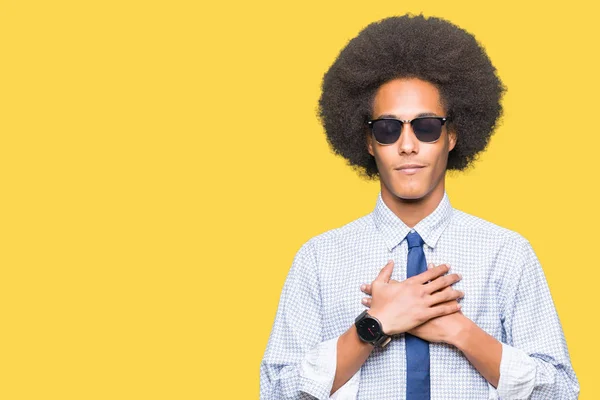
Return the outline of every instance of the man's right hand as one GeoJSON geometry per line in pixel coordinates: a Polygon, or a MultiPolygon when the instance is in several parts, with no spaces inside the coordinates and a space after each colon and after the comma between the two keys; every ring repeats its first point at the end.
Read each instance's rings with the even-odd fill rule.
{"type": "Polygon", "coordinates": [[[407,279],[401,282],[390,279],[393,271],[393,260],[389,261],[372,283],[368,285],[372,296],[370,304],[369,314],[375,317],[381,322],[384,334],[390,335],[407,332],[433,318],[459,311],[458,303],[450,301],[463,297],[464,293],[454,289],[450,286],[462,278],[457,274],[444,275],[450,270],[446,264],[431,268],[424,272],[407,279]]]}

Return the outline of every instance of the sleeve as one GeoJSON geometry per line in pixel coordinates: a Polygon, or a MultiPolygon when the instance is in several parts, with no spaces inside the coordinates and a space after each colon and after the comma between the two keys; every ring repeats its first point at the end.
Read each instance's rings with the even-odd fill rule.
{"type": "Polygon", "coordinates": [[[529,399],[534,400],[569,400],[578,398],[580,387],[571,363],[565,338],[542,267],[529,242],[521,237],[513,254],[512,264],[517,268],[508,278],[508,288],[501,317],[505,332],[506,342],[502,344],[502,356],[500,366],[500,377],[495,398],[503,400],[529,399]]]}
{"type": "Polygon", "coordinates": [[[291,399],[325,399],[348,400],[356,399],[360,374],[360,370],[347,382],[330,397],[330,393],[335,375],[337,362],[337,337],[327,340],[323,339],[320,287],[316,266],[316,261],[312,243],[308,241],[300,249],[295,257],[283,287],[274,322],[260,367],[260,400],[291,399]]]}

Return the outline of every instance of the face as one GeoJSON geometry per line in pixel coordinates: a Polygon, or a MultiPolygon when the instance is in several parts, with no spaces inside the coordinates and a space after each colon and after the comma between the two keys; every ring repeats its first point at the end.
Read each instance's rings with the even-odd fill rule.
{"type": "MultiPolygon", "coordinates": [[[[395,144],[381,145],[374,138],[372,134],[368,129],[367,145],[369,153],[375,157],[380,177],[382,191],[382,195],[392,195],[403,200],[416,200],[425,198],[436,192],[441,197],[444,190],[444,180],[449,150],[453,149],[456,143],[456,135],[447,129],[448,125],[444,124],[441,137],[435,143],[428,143],[420,142],[414,134],[410,124],[403,124],[400,137],[395,144]],[[423,167],[410,170],[398,169],[406,164],[417,164],[423,167]]],[[[419,116],[435,116],[446,117],[445,110],[442,105],[438,89],[431,83],[415,78],[409,79],[396,79],[383,84],[378,90],[374,98],[372,119],[384,117],[391,117],[403,120],[411,120],[419,116]]]]}

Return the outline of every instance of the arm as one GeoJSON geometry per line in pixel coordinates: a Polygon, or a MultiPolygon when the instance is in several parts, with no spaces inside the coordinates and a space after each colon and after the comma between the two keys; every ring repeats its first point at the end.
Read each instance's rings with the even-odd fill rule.
{"type": "MultiPolygon", "coordinates": [[[[523,399],[539,400],[546,399],[576,399],[579,393],[579,385],[570,362],[565,340],[543,271],[530,245],[524,238],[509,246],[507,254],[500,255],[503,262],[514,266],[515,271],[503,278],[504,289],[501,295],[501,317],[506,335],[505,343],[499,341],[484,331],[460,312],[434,318],[408,332],[431,342],[445,342],[458,348],[478,371],[490,384],[490,398],[499,398],[504,400],[523,399]]],[[[372,291],[371,285],[366,285],[364,292],[370,295],[372,291]]],[[[365,304],[371,306],[371,299],[364,298],[365,304]]]]}
{"type": "MultiPolygon", "coordinates": [[[[410,330],[410,333],[430,342],[442,342],[450,344],[460,349],[470,362],[487,381],[495,388],[499,383],[503,353],[503,344],[487,333],[460,312],[460,310],[450,314],[434,318],[410,330]]],[[[450,300],[447,304],[451,306],[458,303],[450,300]]],[[[370,305],[370,300],[365,298],[366,305],[370,305]]],[[[368,285],[364,293],[370,294],[368,285]]]]}
{"type": "MultiPolygon", "coordinates": [[[[315,259],[309,241],[298,252],[283,289],[274,325],[261,366],[261,398],[276,399],[305,399],[307,394],[319,399],[342,397],[346,399],[356,398],[361,367],[373,349],[360,342],[353,324],[341,337],[323,341],[322,330],[320,291],[315,259]]],[[[372,283],[373,291],[373,307],[370,313],[381,321],[384,332],[390,335],[407,331],[429,319],[453,313],[458,309],[456,304],[440,304],[461,297],[463,292],[453,290],[450,286],[459,279],[459,275],[453,274],[437,279],[449,270],[444,264],[402,282],[390,281],[394,262],[390,260],[372,283]],[[435,281],[426,287],[422,284],[429,281],[435,281]]]]}
{"type": "Polygon", "coordinates": [[[431,321],[420,328],[422,332],[434,330],[445,332],[442,340],[460,349],[471,363],[489,383],[491,396],[505,400],[521,399],[542,400],[558,399],[565,400],[577,399],[579,392],[579,385],[571,364],[562,328],[541,266],[529,242],[520,237],[505,248],[506,251],[499,255],[500,261],[512,267],[508,275],[503,277],[500,304],[501,313],[500,317],[505,331],[505,339],[501,342],[485,332],[461,313],[457,313],[438,319],[436,328],[436,321],[431,321]]]}
{"type": "Polygon", "coordinates": [[[466,356],[469,361],[488,382],[495,388],[498,386],[498,382],[500,378],[500,367],[502,355],[502,344],[492,336],[488,334],[465,316],[460,333],[452,340],[447,341],[456,347],[466,356]]]}
{"type": "MultiPolygon", "coordinates": [[[[503,344],[480,328],[472,321],[459,311],[451,314],[432,319],[421,325],[412,329],[408,332],[432,343],[441,342],[450,344],[458,348],[485,379],[495,388],[499,382],[503,356],[503,344]]],[[[452,301],[448,304],[457,303],[452,301]]]]}
{"type": "Polygon", "coordinates": [[[353,326],[339,338],[324,340],[322,332],[321,300],[319,283],[314,252],[311,241],[303,245],[296,255],[283,287],[274,323],[260,367],[260,398],[264,400],[279,399],[329,399],[337,372],[339,376],[335,383],[337,391],[333,397],[355,398],[358,390],[359,369],[368,355],[365,351],[364,343],[353,342],[353,326]],[[340,360],[340,367],[336,368],[337,360],[340,360]]]}
{"type": "MultiPolygon", "coordinates": [[[[431,318],[454,313],[458,308],[458,303],[439,305],[449,300],[454,300],[462,296],[462,292],[454,290],[449,286],[461,278],[455,274],[441,278],[448,270],[446,265],[435,268],[401,282],[391,280],[394,263],[390,259],[371,285],[362,285],[372,287],[373,293],[373,304],[368,303],[369,307],[373,306],[369,313],[380,320],[383,331],[389,335],[405,332],[431,318]],[[423,287],[424,282],[436,281],[427,287],[423,287]],[[439,290],[443,291],[438,294],[434,294],[439,290]]],[[[349,330],[342,335],[338,341],[337,369],[332,390],[332,394],[357,371],[367,359],[373,348],[370,344],[363,343],[359,338],[354,324],[349,330]]]]}
{"type": "Polygon", "coordinates": [[[500,371],[500,378],[497,389],[501,399],[528,398],[533,400],[564,399],[577,399],[580,389],[579,384],[571,363],[565,338],[550,292],[543,270],[529,242],[521,237],[517,244],[512,265],[518,267],[513,275],[506,278],[507,282],[517,282],[509,285],[501,312],[501,317],[506,334],[500,371]]]}
{"type": "Polygon", "coordinates": [[[331,393],[332,395],[354,375],[361,367],[374,349],[372,345],[361,341],[358,336],[355,325],[353,325],[338,339],[337,346],[337,367],[331,393]]]}

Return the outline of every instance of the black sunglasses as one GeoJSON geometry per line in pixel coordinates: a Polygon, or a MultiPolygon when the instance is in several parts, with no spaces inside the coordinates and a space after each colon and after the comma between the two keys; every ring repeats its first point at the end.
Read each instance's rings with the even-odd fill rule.
{"type": "Polygon", "coordinates": [[[442,131],[442,127],[449,118],[445,117],[424,116],[409,120],[401,120],[393,118],[383,118],[366,121],[371,130],[376,140],[379,144],[386,145],[393,144],[399,139],[403,125],[410,122],[413,132],[419,141],[427,143],[432,143],[436,141],[440,138],[442,131]]]}

